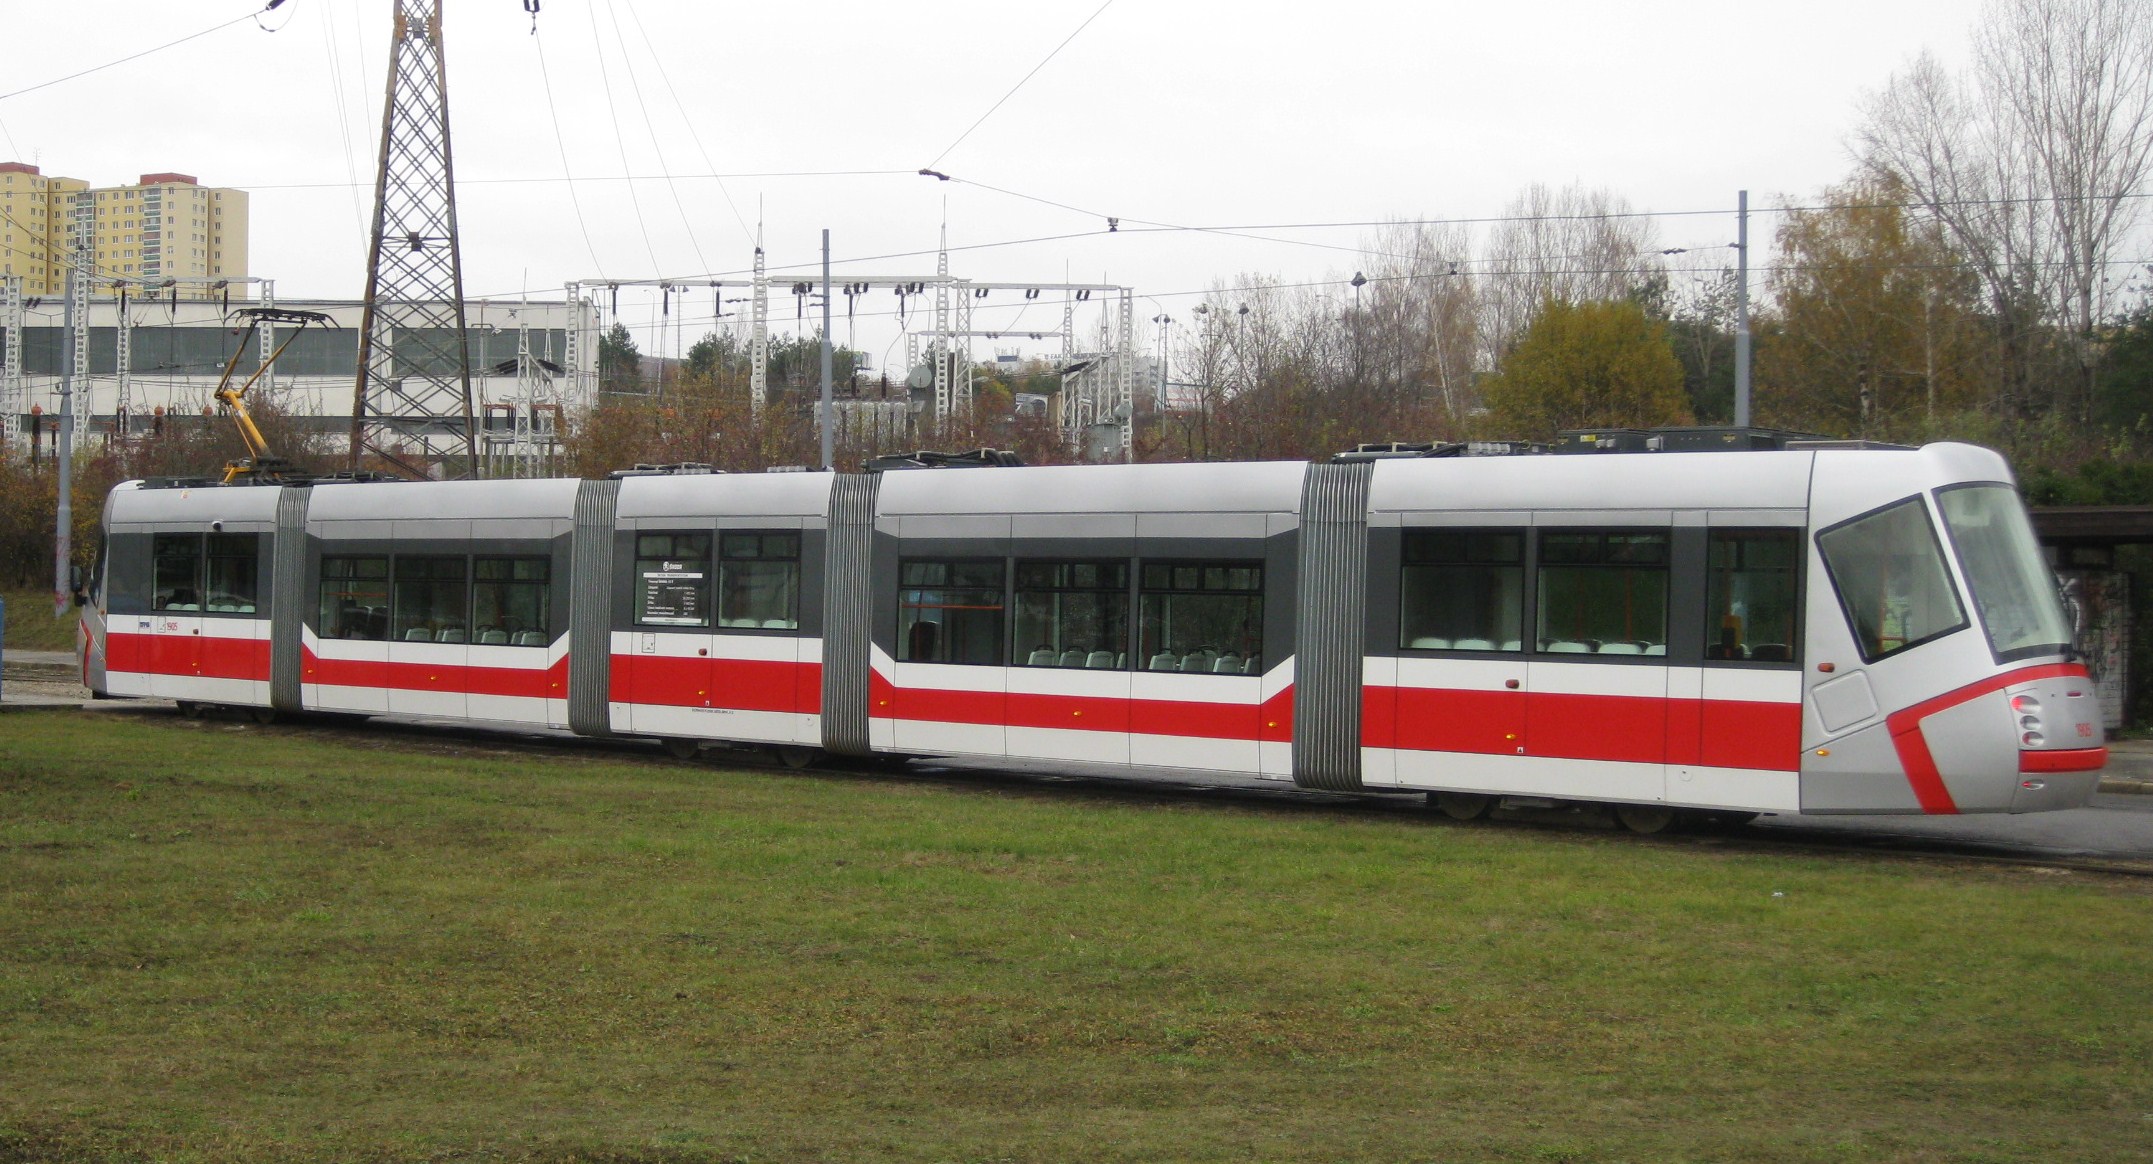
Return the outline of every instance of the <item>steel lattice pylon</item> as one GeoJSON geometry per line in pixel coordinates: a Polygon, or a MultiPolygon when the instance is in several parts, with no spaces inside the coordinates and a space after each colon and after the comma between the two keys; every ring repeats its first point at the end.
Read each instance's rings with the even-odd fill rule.
{"type": "Polygon", "coordinates": [[[370,458],[413,476],[475,476],[477,461],[453,179],[439,0],[398,0],[386,96],[364,312],[362,318],[351,444],[352,467],[366,468],[370,458]]]}

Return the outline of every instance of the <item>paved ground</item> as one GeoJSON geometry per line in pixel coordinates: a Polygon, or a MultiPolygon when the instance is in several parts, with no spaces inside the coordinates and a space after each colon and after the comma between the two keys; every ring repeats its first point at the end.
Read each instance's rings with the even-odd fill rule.
{"type": "MultiPolygon", "coordinates": [[[[2086,809],[2026,815],[1975,815],[1951,817],[1762,817],[1751,828],[1765,835],[1830,843],[1899,848],[1952,848],[2040,858],[2083,857],[2153,861],[2153,740],[2112,741],[2111,761],[2100,792],[2086,809]]],[[[1178,771],[1088,770],[1078,774],[1054,766],[988,761],[949,761],[920,767],[981,774],[1006,773],[1011,779],[1173,787],[1178,790],[1293,799],[1326,795],[1301,793],[1279,783],[1212,777],[1178,771]]],[[[88,702],[70,652],[7,650],[0,685],[0,706],[68,706],[147,711],[165,701],[88,702]]],[[[463,722],[412,717],[385,717],[421,730],[468,731],[463,722]]],[[[503,724],[518,736],[566,735],[503,724]]]]}

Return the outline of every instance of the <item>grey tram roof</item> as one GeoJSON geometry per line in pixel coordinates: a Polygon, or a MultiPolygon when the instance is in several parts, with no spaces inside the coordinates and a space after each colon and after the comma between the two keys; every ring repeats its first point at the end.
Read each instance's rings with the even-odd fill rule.
{"type": "Polygon", "coordinates": [[[1293,513],[1298,511],[1306,462],[1258,462],[1225,464],[1151,464],[919,470],[884,473],[877,499],[877,516],[1136,513],[1293,513]]]}

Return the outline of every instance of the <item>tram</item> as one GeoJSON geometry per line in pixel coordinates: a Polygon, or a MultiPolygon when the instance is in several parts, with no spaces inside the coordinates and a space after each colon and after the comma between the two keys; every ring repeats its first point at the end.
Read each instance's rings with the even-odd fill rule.
{"type": "Polygon", "coordinates": [[[1494,806],[1609,805],[1627,826],[1649,832],[1692,815],[2027,812],[2083,806],[2107,761],[2096,696],[2004,460],[1963,443],[1896,449],[1820,445],[1762,450],[1559,455],[1347,457],[1331,463],[1160,464],[724,474],[676,466],[593,480],[258,483],[127,482],[109,494],[81,649],[85,679],[96,693],[286,713],[415,714],[661,739],[682,756],[711,745],[770,747],[783,756],[963,756],[1222,773],[1333,791],[1422,792],[1459,818],[1494,806]]]}

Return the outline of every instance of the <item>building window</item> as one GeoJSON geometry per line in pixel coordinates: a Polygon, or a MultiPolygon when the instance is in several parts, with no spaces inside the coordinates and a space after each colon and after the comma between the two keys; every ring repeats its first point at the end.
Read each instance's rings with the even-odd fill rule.
{"type": "Polygon", "coordinates": [[[637,624],[672,627],[706,627],[710,625],[710,555],[712,534],[705,532],[638,533],[636,542],[634,618],[637,624]]]}
{"type": "Polygon", "coordinates": [[[1260,676],[1263,621],[1263,566],[1257,562],[1151,562],[1142,566],[1140,605],[1141,636],[1139,654],[1147,670],[1260,676]]]}
{"type": "Polygon", "coordinates": [[[475,631],[471,641],[481,645],[546,646],[550,644],[550,562],[547,557],[477,557],[473,564],[472,620],[475,631]]]}
{"type": "Polygon", "coordinates": [[[1555,654],[1664,655],[1666,651],[1667,565],[1668,534],[1657,531],[1574,531],[1543,534],[1538,572],[1539,650],[1555,654]]]}
{"type": "Polygon", "coordinates": [[[1748,660],[1785,663],[1795,661],[1797,638],[1799,533],[1794,530],[1714,530],[1709,536],[1705,639],[1707,660],[1748,660]]]}
{"type": "Polygon", "coordinates": [[[394,641],[457,643],[467,642],[467,560],[460,556],[423,555],[415,556],[398,555],[393,562],[393,637],[394,641]]]}
{"type": "Polygon", "coordinates": [[[987,665],[1003,665],[1001,643],[1004,606],[1002,561],[908,561],[901,564],[900,577],[898,639],[899,661],[987,665]]]}
{"type": "Polygon", "coordinates": [[[729,532],[720,536],[720,626],[738,628],[797,629],[800,567],[800,534],[793,532],[729,532]]]}
{"type": "Polygon", "coordinates": [[[1407,531],[1403,537],[1400,591],[1400,647],[1422,650],[1515,651],[1521,648],[1524,532],[1520,531],[1407,531]]]}
{"type": "Polygon", "coordinates": [[[386,557],[326,556],[321,561],[321,581],[317,630],[323,639],[382,640],[388,637],[389,613],[389,561],[386,557]]]}
{"type": "Polygon", "coordinates": [[[1018,665],[1099,669],[1124,669],[1127,663],[1129,599],[1129,566],[1125,561],[1092,562],[1017,562],[1015,571],[1013,662],[1018,665]]]}

